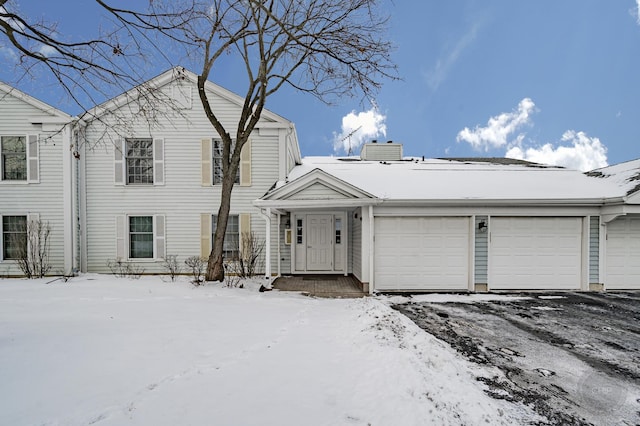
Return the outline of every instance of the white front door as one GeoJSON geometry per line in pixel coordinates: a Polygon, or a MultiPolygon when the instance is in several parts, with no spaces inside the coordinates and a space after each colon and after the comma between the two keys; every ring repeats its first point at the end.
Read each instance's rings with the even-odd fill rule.
{"type": "Polygon", "coordinates": [[[307,229],[308,231],[307,238],[306,259],[308,271],[328,271],[332,270],[332,260],[333,256],[332,243],[332,215],[320,214],[311,214],[307,216],[307,229]]]}

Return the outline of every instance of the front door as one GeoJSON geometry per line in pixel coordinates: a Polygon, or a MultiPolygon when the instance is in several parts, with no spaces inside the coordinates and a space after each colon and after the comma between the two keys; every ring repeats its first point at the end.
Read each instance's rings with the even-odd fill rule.
{"type": "Polygon", "coordinates": [[[332,215],[315,214],[307,215],[307,223],[308,233],[306,254],[307,268],[308,271],[328,271],[332,270],[332,261],[333,257],[332,242],[332,215]]]}

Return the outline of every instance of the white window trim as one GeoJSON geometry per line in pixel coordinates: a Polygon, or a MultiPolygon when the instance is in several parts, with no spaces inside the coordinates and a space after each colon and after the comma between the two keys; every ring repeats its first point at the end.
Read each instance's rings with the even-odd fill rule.
{"type": "Polygon", "coordinates": [[[134,213],[116,216],[116,259],[120,259],[124,261],[140,263],[156,263],[159,261],[164,261],[166,254],[166,215],[162,214],[134,213]],[[130,257],[130,217],[152,217],[153,229],[153,257],[149,258],[134,258],[130,257]],[[118,244],[122,244],[124,252],[124,256],[118,256],[118,244]],[[163,235],[159,236],[159,222],[161,221],[163,225],[163,235]],[[159,249],[159,244],[162,244],[163,249],[163,253],[158,253],[159,249]],[[121,230],[123,234],[121,242],[118,235],[121,230]],[[118,229],[121,224],[123,229],[118,229]],[[120,220],[124,223],[119,224],[120,220]]]}
{"type": "Polygon", "coordinates": [[[15,134],[8,133],[4,134],[0,134],[0,185],[26,185],[35,183],[39,183],[39,172],[37,180],[32,180],[30,175],[29,160],[29,141],[30,137],[36,137],[37,143],[37,152],[36,156],[37,166],[39,169],[39,138],[37,138],[37,135],[29,134],[15,134]],[[27,176],[25,180],[7,180],[3,179],[4,172],[2,163],[1,158],[1,152],[2,148],[1,143],[1,137],[25,137],[25,165],[27,172],[27,176]]]}
{"type": "Polygon", "coordinates": [[[166,156],[165,149],[165,142],[164,138],[148,137],[131,137],[129,138],[122,138],[114,143],[114,186],[120,186],[146,188],[157,186],[164,186],[166,179],[165,175],[166,171],[164,165],[166,156]],[[151,140],[152,160],[152,183],[128,183],[127,150],[127,140],[151,140]],[[162,172],[157,172],[159,168],[162,172]],[[161,179],[157,179],[160,175],[161,179]]]}

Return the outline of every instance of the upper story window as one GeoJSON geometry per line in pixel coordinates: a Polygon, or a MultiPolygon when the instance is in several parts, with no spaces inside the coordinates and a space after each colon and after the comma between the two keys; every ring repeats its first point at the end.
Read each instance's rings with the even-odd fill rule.
{"type": "Polygon", "coordinates": [[[153,168],[154,161],[153,150],[153,139],[126,139],[126,184],[153,184],[154,169],[153,168]]]}
{"type": "Polygon", "coordinates": [[[27,216],[2,216],[2,259],[9,260],[22,259],[27,252],[27,216]]]}
{"type": "Polygon", "coordinates": [[[0,163],[2,180],[27,181],[27,163],[26,140],[26,136],[2,136],[0,139],[0,154],[1,158],[0,163]]]}
{"type": "MultiPolygon", "coordinates": [[[[223,175],[223,142],[220,140],[215,140],[214,138],[212,147],[213,157],[212,159],[213,163],[213,183],[214,185],[222,183],[223,175]]],[[[235,183],[240,184],[240,166],[238,169],[235,180],[235,183]]],[[[235,141],[234,141],[231,148],[231,152],[235,147],[235,141]]]]}

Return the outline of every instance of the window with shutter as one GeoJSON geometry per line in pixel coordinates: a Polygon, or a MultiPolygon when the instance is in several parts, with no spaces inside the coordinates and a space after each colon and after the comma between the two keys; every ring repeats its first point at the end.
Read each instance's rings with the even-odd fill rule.
{"type": "Polygon", "coordinates": [[[0,136],[0,158],[1,180],[22,181],[26,181],[28,176],[27,167],[27,140],[25,136],[0,136]]]}

